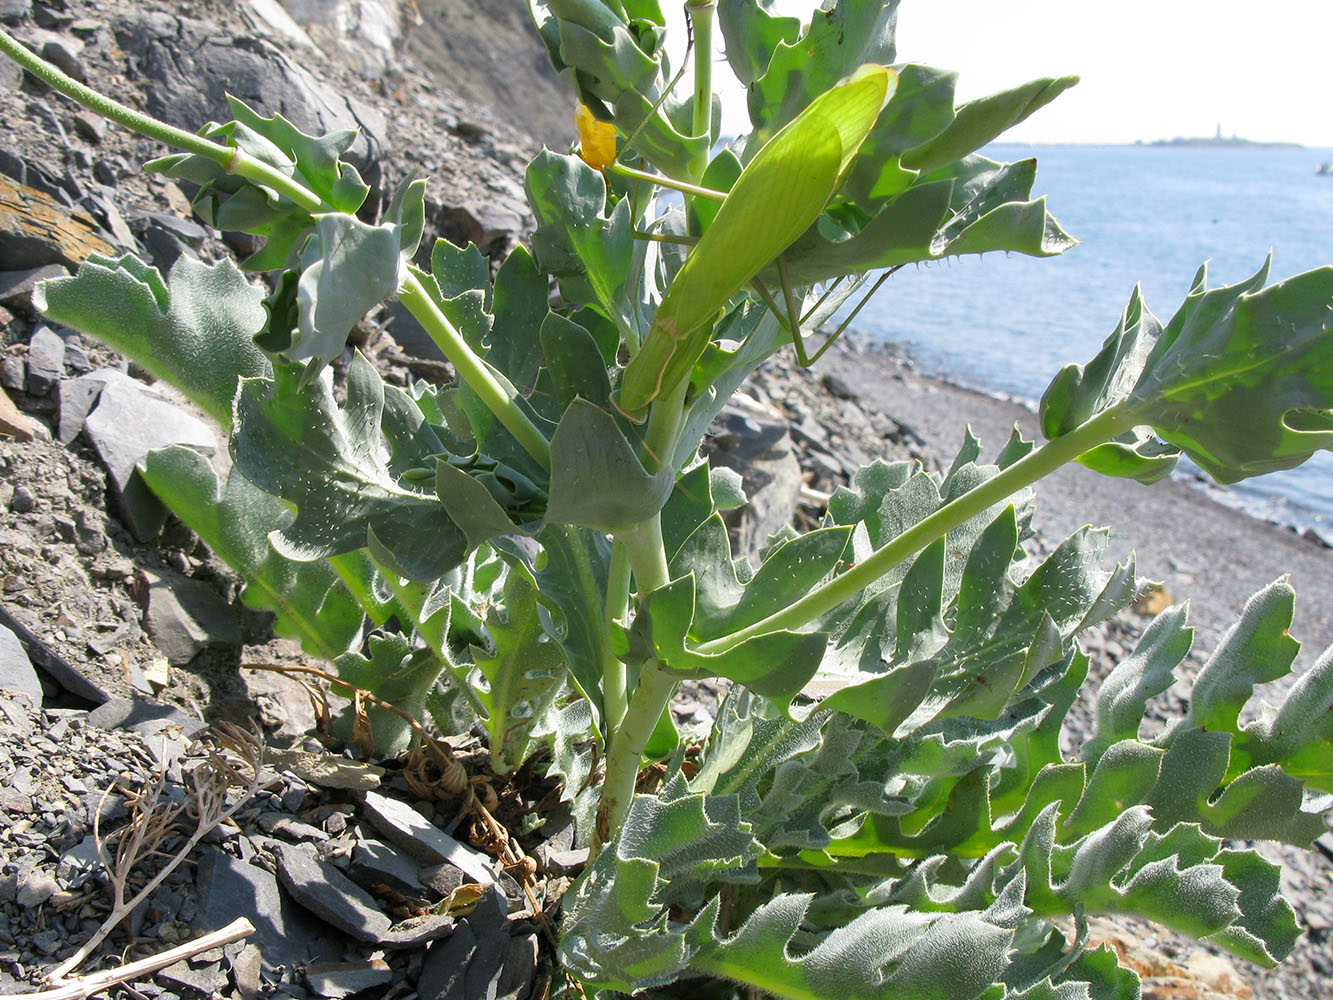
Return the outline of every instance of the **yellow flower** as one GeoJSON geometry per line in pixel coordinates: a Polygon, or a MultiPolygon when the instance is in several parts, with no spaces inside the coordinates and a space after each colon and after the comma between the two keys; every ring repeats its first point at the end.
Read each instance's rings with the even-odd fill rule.
{"type": "Polygon", "coordinates": [[[580,146],[580,157],[590,166],[600,171],[615,160],[616,153],[616,130],[613,123],[599,121],[583,103],[578,102],[575,117],[580,146]]]}

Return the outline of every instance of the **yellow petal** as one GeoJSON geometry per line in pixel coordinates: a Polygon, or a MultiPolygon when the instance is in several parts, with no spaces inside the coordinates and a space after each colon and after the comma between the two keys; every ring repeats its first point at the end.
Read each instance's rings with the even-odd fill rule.
{"type": "Polygon", "coordinates": [[[575,118],[580,145],[580,155],[584,162],[595,169],[601,170],[614,161],[616,154],[616,131],[614,123],[599,121],[583,103],[579,102],[576,109],[575,118]]]}

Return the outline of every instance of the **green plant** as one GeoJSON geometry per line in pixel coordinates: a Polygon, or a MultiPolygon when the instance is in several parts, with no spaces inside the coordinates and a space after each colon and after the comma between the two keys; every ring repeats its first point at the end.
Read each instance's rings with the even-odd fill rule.
{"type": "MultiPolygon", "coordinates": [[[[1058,736],[1089,669],[1077,636],[1127,606],[1142,589],[1131,565],[1101,569],[1104,533],[1080,530],[1035,569],[1028,560],[1033,483],[1067,461],[1152,482],[1186,453],[1222,483],[1297,464],[1333,441],[1333,268],[1266,286],[1267,268],[1239,285],[1209,289],[1203,270],[1171,321],[1162,326],[1135,295],[1099,356],[1058,374],[1042,402],[1043,445],[1013,437],[989,464],[971,436],[942,478],[909,463],[872,463],[833,496],[821,528],[773,537],[756,566],[733,556],[719,511],[744,503],[736,477],[697,458],[701,438],[730,395],[763,360],[791,341],[797,348],[880,270],[990,249],[1050,256],[1074,243],[1030,192],[1035,162],[995,163],[974,151],[1067,89],[1073,79],[1047,79],[955,108],[952,74],[895,60],[893,1],[831,0],[807,24],[770,15],[759,0],[689,0],[696,51],[690,95],[676,98],[657,0],[531,0],[552,60],[596,118],[615,125],[622,151],[603,173],[576,157],[544,152],[529,165],[526,188],[539,228],[491,277],[480,252],[437,242],[428,273],[409,264],[424,230],[420,181],[398,190],[379,225],[355,217],[367,189],[341,156],[352,136],[311,137],[233,101],[234,121],[182,134],[84,90],[0,34],[0,47],[67,95],[183,151],[148,166],[199,185],[195,208],[207,222],[267,238],[245,269],[270,275],[267,298],[233,265],[180,261],[166,278],[130,259],[90,259],[76,277],[45,282],[34,299],[52,318],[88,330],[180,386],[229,428],[236,469],[224,486],[198,457],[175,449],[149,456],[146,479],[248,582],[245,598],[360,686],[429,710],[445,729],[484,724],[497,773],[538,757],[560,780],[594,859],[566,901],[559,958],[592,991],[628,991],[707,974],[781,997],[1119,998],[1137,996],[1137,979],[1106,949],[1088,949],[1088,916],[1108,910],[1143,915],[1269,965],[1288,954],[1299,933],[1272,864],[1224,838],[1312,843],[1333,786],[1333,655],[1303,675],[1279,707],[1240,722],[1254,687],[1291,671],[1292,591],[1281,581],[1257,595],[1195,681],[1189,712],[1152,740],[1138,730],[1146,701],[1170,686],[1192,640],[1181,608],[1163,612],[1096,694],[1096,738],[1066,760],[1058,736]],[[328,366],[365,310],[396,293],[455,365],[455,383],[398,390],[354,356],[339,405],[328,366]],[[692,766],[666,707],[679,681],[722,676],[735,684],[692,766]],[[714,154],[719,120],[708,55],[715,19],[748,98],[752,135],[714,154]],[[817,671],[842,676],[843,688],[810,709],[792,705],[817,671]],[[358,649],[364,625],[393,618],[408,630],[358,649]],[[642,766],[666,762],[658,791],[634,795],[642,766]],[[653,200],[662,187],[685,192],[681,208],[653,200]]],[[[372,723],[381,752],[403,748],[410,731],[386,715],[372,723]]]]}

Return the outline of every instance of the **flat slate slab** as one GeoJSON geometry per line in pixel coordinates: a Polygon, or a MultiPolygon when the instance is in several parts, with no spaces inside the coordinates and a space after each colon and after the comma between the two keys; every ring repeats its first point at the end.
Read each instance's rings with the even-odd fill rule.
{"type": "Polygon", "coordinates": [[[459,868],[478,884],[492,884],[498,882],[498,873],[486,855],[444,833],[408,804],[390,798],[377,792],[369,791],[364,796],[365,815],[375,827],[391,841],[424,864],[435,865],[448,862],[459,868]]]}
{"type": "Polygon", "coordinates": [[[416,947],[453,932],[455,921],[445,915],[410,921],[399,927],[381,910],[373,897],[330,864],[316,858],[311,849],[283,843],[275,846],[279,881],[297,902],[333,927],[358,940],[386,948],[416,947]]]}
{"type": "Polygon", "coordinates": [[[10,630],[0,624],[0,689],[7,689],[31,699],[33,708],[40,708],[43,703],[43,692],[38,675],[18,637],[10,630]]]}

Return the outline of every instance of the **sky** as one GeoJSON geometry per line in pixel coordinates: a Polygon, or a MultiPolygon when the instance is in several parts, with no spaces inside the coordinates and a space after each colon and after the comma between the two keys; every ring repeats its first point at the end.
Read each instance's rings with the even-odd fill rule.
{"type": "MultiPolygon", "coordinates": [[[[1042,76],[1079,74],[1083,82],[1006,135],[1012,141],[1040,143],[1117,143],[1213,135],[1220,123],[1224,135],[1263,141],[1288,141],[1316,147],[1333,147],[1333,0],[1063,0],[902,0],[898,23],[898,59],[959,71],[959,99],[982,96],[1042,76]]],[[[807,16],[814,2],[775,0],[774,11],[807,16]]],[[[733,119],[727,131],[749,129],[733,119]]],[[[672,0],[663,0],[663,10],[679,6],[672,0]]]]}

